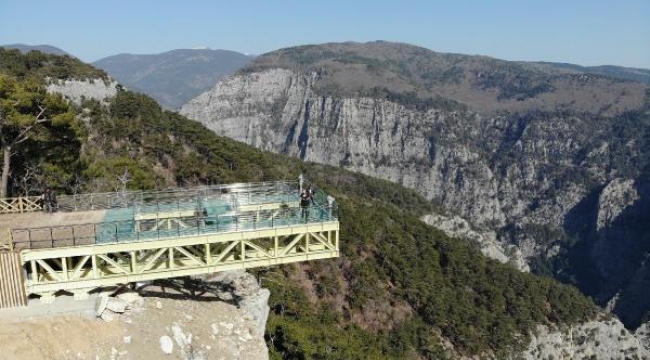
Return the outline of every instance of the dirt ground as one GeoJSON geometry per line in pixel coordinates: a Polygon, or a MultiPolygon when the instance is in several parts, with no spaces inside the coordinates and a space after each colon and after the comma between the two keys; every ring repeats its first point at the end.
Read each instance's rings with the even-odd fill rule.
{"type": "Polygon", "coordinates": [[[0,360],[75,360],[80,359],[103,360],[148,360],[169,359],[192,360],[225,359],[268,359],[268,352],[262,334],[258,334],[253,321],[244,312],[232,305],[215,299],[192,300],[161,294],[166,297],[145,297],[144,305],[119,316],[115,321],[108,323],[101,320],[93,320],[75,316],[53,317],[27,321],[3,320],[0,324],[0,360]],[[167,355],[161,348],[161,339],[165,335],[173,340],[173,352],[167,355]]]}

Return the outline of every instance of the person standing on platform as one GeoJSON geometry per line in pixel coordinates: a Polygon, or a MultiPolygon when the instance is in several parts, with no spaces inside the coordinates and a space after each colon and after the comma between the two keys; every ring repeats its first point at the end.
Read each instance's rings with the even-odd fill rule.
{"type": "Polygon", "coordinates": [[[303,189],[300,195],[301,218],[303,222],[307,222],[309,218],[309,210],[310,204],[314,202],[313,199],[311,191],[306,189],[303,189]]]}

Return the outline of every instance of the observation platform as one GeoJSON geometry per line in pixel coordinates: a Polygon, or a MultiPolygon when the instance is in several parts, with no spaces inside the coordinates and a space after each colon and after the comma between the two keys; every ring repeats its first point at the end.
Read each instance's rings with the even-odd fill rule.
{"type": "Polygon", "coordinates": [[[0,230],[10,238],[2,239],[3,247],[18,255],[13,272],[0,270],[1,281],[8,284],[5,274],[11,273],[16,282],[22,282],[15,269],[19,267],[23,282],[0,291],[0,308],[8,295],[2,293],[20,288],[24,289],[24,295],[37,294],[45,301],[52,300],[55,293],[64,289],[83,299],[91,291],[100,287],[166,278],[335,257],[339,256],[339,234],[338,207],[335,200],[320,190],[314,194],[314,204],[305,210],[299,207],[300,183],[296,181],[223,185],[165,191],[106,193],[58,197],[59,210],[54,213],[43,213],[36,198],[5,199],[0,208],[0,230]],[[10,203],[23,205],[11,207],[10,203]]]}

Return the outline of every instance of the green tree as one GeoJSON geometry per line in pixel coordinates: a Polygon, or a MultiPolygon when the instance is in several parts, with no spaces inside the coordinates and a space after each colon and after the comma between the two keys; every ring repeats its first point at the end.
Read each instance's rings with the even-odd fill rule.
{"type": "Polygon", "coordinates": [[[11,173],[11,158],[26,141],[50,141],[52,130],[62,127],[71,127],[78,129],[74,114],[60,95],[48,94],[43,87],[28,80],[19,81],[15,77],[0,74],[0,144],[3,154],[3,164],[0,185],[0,198],[6,197],[9,177],[11,173]]]}

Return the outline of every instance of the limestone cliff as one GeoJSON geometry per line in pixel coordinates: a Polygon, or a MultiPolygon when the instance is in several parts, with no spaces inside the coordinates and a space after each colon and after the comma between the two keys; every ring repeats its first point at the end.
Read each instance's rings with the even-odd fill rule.
{"type": "MultiPolygon", "coordinates": [[[[468,64],[456,79],[425,83],[407,71],[412,65],[407,58],[393,71],[390,54],[355,65],[356,58],[344,52],[335,54],[316,64],[301,50],[289,49],[278,55],[264,56],[247,70],[227,79],[182,107],[181,113],[202,123],[215,132],[261,148],[311,161],[335,165],[396,182],[414,189],[468,221],[468,227],[480,234],[495,234],[493,243],[483,251],[493,257],[523,262],[519,268],[548,273],[574,283],[604,306],[618,292],[627,300],[612,308],[626,323],[636,327],[650,306],[636,296],[650,285],[645,279],[645,259],[638,255],[650,250],[642,240],[647,234],[639,220],[647,201],[643,192],[647,142],[643,94],[647,86],[594,76],[573,76],[538,74],[524,67],[503,69],[489,61],[490,74],[479,69],[476,59],[461,60],[468,64]],[[411,85],[415,91],[403,93],[368,88],[381,78],[390,89],[408,90],[411,85]],[[293,54],[294,63],[278,61],[285,54],[293,54]],[[629,246],[625,249],[614,248],[623,237],[629,246]],[[638,224],[630,234],[620,229],[638,224]],[[487,84],[483,76],[493,76],[487,84]],[[513,69],[519,71],[513,80],[513,69]]],[[[433,62],[450,61],[446,57],[431,56],[433,62]]],[[[365,47],[358,54],[370,58],[365,47]]],[[[437,223],[444,228],[446,220],[437,223]]]]}
{"type": "Polygon", "coordinates": [[[109,97],[116,96],[118,83],[112,80],[106,82],[102,79],[82,80],[58,80],[50,79],[47,89],[48,92],[52,92],[59,93],[73,102],[77,104],[81,103],[82,99],[93,99],[101,101],[109,97]]]}
{"type": "Polygon", "coordinates": [[[650,352],[647,348],[648,343],[643,334],[634,334],[625,329],[622,323],[616,319],[594,321],[577,325],[551,329],[546,326],[540,325],[529,346],[520,357],[527,360],[544,359],[568,360],[581,359],[650,359],[650,352]]]}

